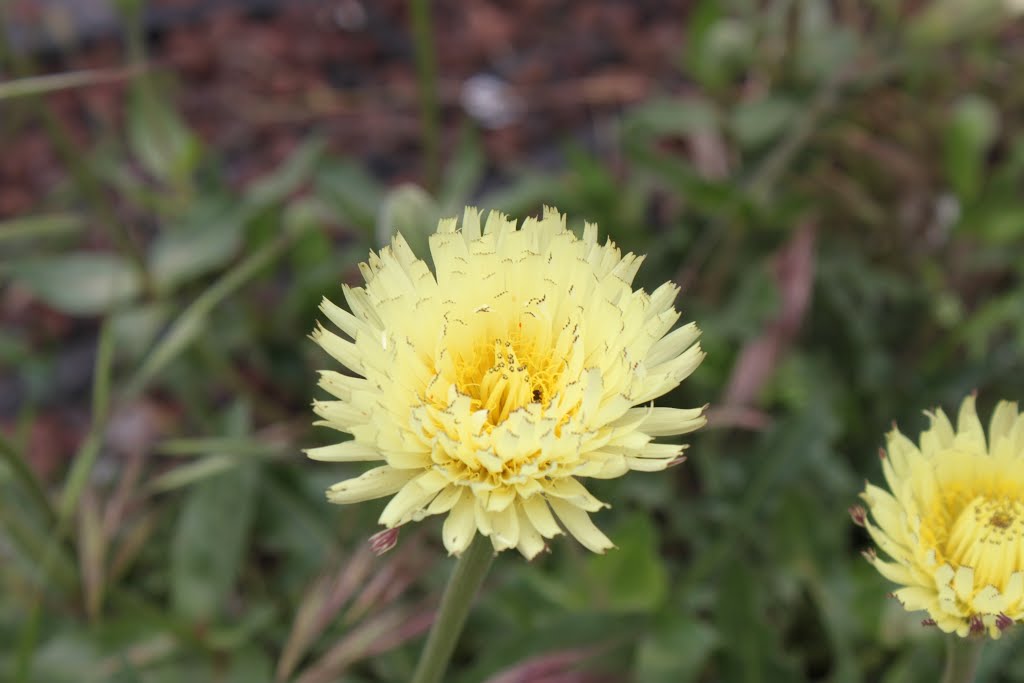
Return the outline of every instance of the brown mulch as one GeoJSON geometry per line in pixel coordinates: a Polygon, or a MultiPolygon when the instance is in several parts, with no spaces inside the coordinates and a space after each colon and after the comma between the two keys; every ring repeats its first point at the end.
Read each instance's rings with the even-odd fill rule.
{"type": "MultiPolygon", "coordinates": [[[[270,2],[155,0],[149,4],[148,52],[151,64],[187,121],[224,161],[223,171],[232,184],[240,185],[278,163],[300,139],[315,130],[326,134],[335,153],[363,160],[376,175],[393,182],[420,177],[420,135],[414,55],[406,2],[357,0],[270,2]]],[[[434,3],[434,31],[439,67],[446,149],[453,145],[460,128],[470,117],[462,103],[467,79],[477,74],[493,75],[505,84],[510,107],[518,101],[522,110],[498,128],[485,128],[484,140],[491,165],[498,168],[530,158],[535,151],[555,144],[568,132],[586,129],[595,116],[612,113],[655,92],[677,89],[682,80],[677,67],[683,48],[685,2],[555,2],[548,0],[502,2],[472,1],[434,3]]],[[[49,15],[68,4],[45,0],[17,0],[11,13],[14,33],[35,42],[35,73],[122,67],[126,60],[118,19],[106,0],[72,3],[84,18],[49,15]],[[76,20],[82,23],[81,38],[66,26],[76,20]],[[66,27],[58,34],[47,33],[53,25],[66,27]]],[[[29,115],[5,137],[5,153],[0,159],[0,218],[41,210],[48,194],[66,177],[66,165],[35,115],[29,115]]],[[[122,136],[127,82],[68,90],[47,96],[44,100],[83,155],[103,136],[122,136]]]]}

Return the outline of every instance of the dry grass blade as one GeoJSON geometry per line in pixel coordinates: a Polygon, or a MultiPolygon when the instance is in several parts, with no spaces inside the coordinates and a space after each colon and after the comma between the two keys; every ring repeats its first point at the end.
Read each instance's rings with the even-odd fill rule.
{"type": "Polygon", "coordinates": [[[322,576],[313,582],[300,603],[290,632],[278,662],[276,676],[278,681],[287,680],[310,647],[368,576],[374,564],[374,555],[365,547],[361,545],[359,549],[336,574],[322,576]]]}
{"type": "MultiPolygon", "coordinates": [[[[413,561],[416,554],[414,550],[407,550],[395,556],[387,565],[380,569],[355,599],[344,616],[344,623],[351,624],[365,616],[373,609],[388,605],[400,596],[420,574],[415,568],[417,564],[413,561]]],[[[404,548],[413,548],[411,543],[404,548]]]]}
{"type": "MultiPolygon", "coordinates": [[[[276,675],[279,681],[287,680],[319,636],[336,620],[344,607],[349,605],[340,622],[349,628],[348,635],[305,673],[303,677],[326,675],[313,671],[338,672],[355,660],[366,656],[382,643],[392,642],[389,638],[400,632],[389,626],[384,639],[378,642],[377,635],[370,639],[367,634],[377,634],[376,629],[379,624],[387,622],[387,616],[405,608],[397,606],[385,613],[383,609],[398,599],[421,574],[425,563],[421,561],[422,548],[414,536],[385,561],[378,558],[369,544],[362,544],[336,574],[322,577],[313,583],[301,602],[291,631],[278,663],[276,675]]],[[[412,637],[429,627],[429,619],[422,627],[403,638],[412,637]]],[[[403,623],[403,630],[409,626],[403,623]]]]}
{"type": "Polygon", "coordinates": [[[124,532],[114,554],[109,567],[109,582],[113,584],[123,577],[157,529],[159,521],[159,515],[153,511],[147,511],[135,519],[128,530],[124,532]]]}
{"type": "Polygon", "coordinates": [[[106,577],[105,563],[108,538],[104,527],[99,503],[91,489],[85,492],[80,502],[78,518],[78,546],[81,578],[86,614],[94,621],[98,619],[102,606],[106,577]]]}
{"type": "Polygon", "coordinates": [[[342,672],[354,662],[386,652],[425,632],[433,622],[435,610],[424,608],[413,610],[400,606],[396,606],[369,619],[350,631],[297,679],[296,683],[328,683],[335,680],[342,672]]]}

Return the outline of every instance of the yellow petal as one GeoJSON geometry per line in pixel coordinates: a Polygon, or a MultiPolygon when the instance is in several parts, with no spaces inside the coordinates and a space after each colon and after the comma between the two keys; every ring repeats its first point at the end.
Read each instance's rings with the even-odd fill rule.
{"type": "Polygon", "coordinates": [[[450,511],[443,525],[442,536],[444,545],[449,554],[458,556],[468,547],[476,532],[474,505],[472,498],[463,490],[461,495],[450,511]]]}
{"type": "Polygon", "coordinates": [[[517,513],[514,507],[510,505],[498,512],[489,513],[492,531],[490,537],[495,550],[500,551],[515,547],[519,544],[520,532],[517,513]]]}
{"type": "Polygon", "coordinates": [[[414,478],[404,485],[386,505],[379,518],[378,523],[390,528],[404,523],[408,521],[434,498],[439,490],[445,486],[446,480],[435,473],[429,471],[414,478]]]}
{"type": "MultiPolygon", "coordinates": [[[[992,415],[989,430],[990,453],[994,454],[999,450],[1003,449],[1012,453],[1011,440],[1012,430],[1018,418],[1018,408],[1016,402],[1000,401],[997,405],[992,415]]],[[[1017,453],[1012,454],[1019,457],[1017,453]]]]}
{"type": "Polygon", "coordinates": [[[692,322],[675,330],[662,338],[652,346],[645,361],[648,367],[654,367],[664,362],[676,357],[690,347],[701,336],[701,331],[696,323],[692,322]]]}
{"type": "Polygon", "coordinates": [[[370,470],[358,477],[337,483],[328,489],[327,496],[331,502],[340,503],[354,503],[377,498],[397,492],[409,481],[410,476],[406,471],[396,470],[388,466],[381,466],[370,470]]]}
{"type": "Polygon", "coordinates": [[[562,532],[552,514],[547,501],[541,496],[534,496],[522,501],[523,510],[534,527],[543,537],[548,538],[561,534],[562,532]]]}
{"type": "Polygon", "coordinates": [[[305,449],[305,454],[311,459],[324,461],[339,462],[371,461],[384,459],[377,448],[355,441],[347,441],[341,443],[315,448],[305,449]]]}
{"type": "Polygon", "coordinates": [[[545,546],[544,540],[533,524],[523,508],[521,504],[515,506],[516,513],[518,517],[519,533],[517,548],[524,557],[529,560],[534,558],[537,554],[543,550],[545,546]]]}
{"type": "Polygon", "coordinates": [[[975,408],[975,399],[974,395],[968,395],[962,402],[958,416],[956,435],[954,442],[955,446],[968,452],[979,453],[986,453],[987,449],[983,429],[975,408]]]}
{"type": "Polygon", "coordinates": [[[930,609],[935,605],[937,597],[935,591],[919,586],[911,586],[894,591],[894,595],[907,611],[916,611],[930,609]]]}
{"type": "Polygon", "coordinates": [[[568,532],[572,535],[585,547],[593,552],[601,554],[615,546],[593,523],[587,513],[579,508],[557,498],[549,499],[551,507],[568,532]]]}
{"type": "Polygon", "coordinates": [[[559,498],[576,507],[591,512],[599,510],[607,506],[596,498],[578,481],[570,477],[566,477],[552,480],[542,485],[550,500],[551,497],[559,498]]]}
{"type": "Polygon", "coordinates": [[[959,567],[956,571],[953,582],[953,587],[958,598],[964,602],[968,601],[972,594],[974,587],[974,572],[972,568],[968,567],[959,567]]]}
{"type": "Polygon", "coordinates": [[[689,433],[705,425],[707,421],[704,414],[705,407],[691,409],[661,408],[650,409],[650,413],[639,427],[644,433],[654,437],[689,433]]]}

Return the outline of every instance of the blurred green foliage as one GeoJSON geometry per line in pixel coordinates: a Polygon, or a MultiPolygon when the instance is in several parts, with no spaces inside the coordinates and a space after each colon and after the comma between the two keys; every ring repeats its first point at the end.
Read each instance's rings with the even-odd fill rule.
{"type": "MultiPolygon", "coordinates": [[[[564,168],[541,173],[487,158],[479,134],[467,126],[449,155],[436,197],[411,184],[386,188],[356,159],[335,157],[313,136],[277,168],[239,192],[219,180],[220,157],[177,114],[159,77],[139,75],[126,102],[127,127],[103,132],[46,200],[47,211],[0,223],[0,276],[34,299],[98,330],[92,396],[62,396],[55,369],[66,348],[34,345],[27,329],[0,329],[0,365],[24,390],[14,435],[0,442],[0,679],[48,681],[403,681],[412,670],[427,614],[448,574],[435,519],[404,533],[398,549],[378,560],[365,549],[381,504],[328,507],[322,490],[357,470],[304,461],[298,450],[331,438],[308,427],[314,371],[333,364],[303,337],[313,327],[319,298],[359,279],[354,265],[398,228],[420,252],[437,220],[470,203],[522,215],[555,204],[577,224],[593,220],[625,249],[649,254],[639,279],[648,288],[670,278],[685,286],[678,306],[704,329],[705,363],[669,403],[712,405],[713,425],[693,437],[689,463],[662,474],[638,474],[592,487],[615,507],[599,516],[619,550],[594,558],[567,540],[530,565],[511,555],[500,557],[459,648],[451,681],[479,682],[546,652],[577,651],[572,666],[647,683],[698,681],[933,681],[941,664],[941,638],[884,596],[891,588],[857,554],[869,541],[846,517],[864,478],[880,479],[875,453],[891,420],[916,435],[924,407],[953,405],[975,388],[986,411],[1000,398],[1024,398],[1024,132],[1020,29],[998,3],[834,3],[701,0],[687,17],[678,68],[692,83],[685,94],[662,93],[624,113],[604,151],[563,144],[564,168]],[[32,418],[55,401],[88,406],[91,422],[64,479],[41,482],[25,464],[32,418]],[[147,439],[112,438],[144,398],[175,411],[175,433],[147,439]],[[504,174],[500,189],[480,193],[489,167],[504,174]]],[[[1024,681],[1015,629],[986,651],[980,681],[1024,681]]],[[[41,106],[17,88],[7,88],[11,108],[41,106]]]]}

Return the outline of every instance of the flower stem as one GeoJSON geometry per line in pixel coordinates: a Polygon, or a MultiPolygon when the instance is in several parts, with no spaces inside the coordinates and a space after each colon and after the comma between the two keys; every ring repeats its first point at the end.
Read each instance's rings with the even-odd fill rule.
{"type": "Polygon", "coordinates": [[[445,590],[439,612],[433,624],[412,679],[412,683],[439,683],[443,677],[475,596],[493,560],[494,551],[488,539],[478,534],[458,560],[445,590]]]}
{"type": "Polygon", "coordinates": [[[947,643],[947,651],[945,671],[941,683],[973,683],[985,638],[981,637],[969,637],[965,638],[950,636],[947,643]]]}

